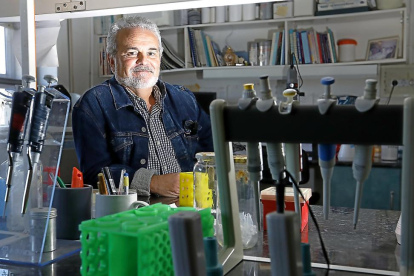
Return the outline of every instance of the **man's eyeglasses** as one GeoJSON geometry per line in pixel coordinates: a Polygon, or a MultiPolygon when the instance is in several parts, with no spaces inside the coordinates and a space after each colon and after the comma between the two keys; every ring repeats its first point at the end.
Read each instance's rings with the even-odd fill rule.
{"type": "Polygon", "coordinates": [[[141,52],[137,50],[129,50],[124,54],[122,54],[122,57],[126,59],[138,59],[140,54],[140,53],[144,55],[149,58],[158,58],[159,56],[159,51],[154,49],[155,50],[149,50],[145,52],[141,52]]]}

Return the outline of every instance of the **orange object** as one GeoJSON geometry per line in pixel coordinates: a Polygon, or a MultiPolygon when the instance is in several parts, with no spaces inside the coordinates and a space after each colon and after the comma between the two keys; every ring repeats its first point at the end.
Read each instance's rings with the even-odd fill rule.
{"type": "Polygon", "coordinates": [[[82,172],[77,169],[76,167],[73,167],[72,175],[72,179],[71,186],[73,188],[83,188],[84,186],[83,180],[83,176],[82,172]]]}
{"type": "MultiPolygon", "coordinates": [[[[276,211],[276,187],[271,187],[261,191],[261,199],[263,206],[263,228],[266,232],[267,229],[266,216],[269,213],[276,211]]],[[[300,198],[301,213],[302,217],[301,226],[301,232],[305,231],[308,224],[309,209],[304,200],[300,198]]],[[[295,210],[293,194],[293,188],[287,187],[285,190],[285,210],[291,211],[295,210]]],[[[312,194],[312,190],[309,188],[300,188],[307,202],[309,203],[309,200],[312,194]]]]}
{"type": "Polygon", "coordinates": [[[337,43],[338,47],[340,45],[350,44],[357,45],[357,41],[353,39],[340,39],[342,40],[338,40],[337,43]]]}

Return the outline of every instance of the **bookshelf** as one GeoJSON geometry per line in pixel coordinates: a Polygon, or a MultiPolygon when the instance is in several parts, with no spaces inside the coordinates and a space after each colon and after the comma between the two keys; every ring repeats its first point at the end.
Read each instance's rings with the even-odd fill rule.
{"type": "MultiPolygon", "coordinates": [[[[407,63],[407,58],[409,36],[407,8],[389,10],[381,10],[365,12],[335,15],[285,18],[281,19],[201,24],[193,25],[160,27],[161,36],[175,53],[184,61],[185,67],[168,70],[162,70],[160,74],[180,74],[184,72],[201,72],[204,78],[232,78],[257,77],[265,73],[277,76],[284,76],[287,65],[249,66],[194,67],[192,63],[191,52],[188,32],[189,28],[201,30],[220,46],[220,50],[226,45],[230,46],[236,51],[248,51],[248,42],[263,39],[271,40],[273,32],[277,30],[284,31],[288,34],[290,29],[307,29],[312,28],[317,32],[325,32],[327,27],[333,31],[336,51],[338,51],[336,43],[341,38],[351,38],[357,41],[355,62],[311,64],[299,64],[302,77],[318,77],[326,75],[356,77],[363,75],[367,77],[376,77],[381,64],[407,63]],[[396,59],[391,59],[367,61],[366,56],[368,41],[372,39],[383,38],[392,36],[399,36],[398,55],[396,59]]],[[[288,35],[285,40],[285,49],[290,49],[290,41],[288,35]]],[[[289,50],[285,50],[284,55],[285,61],[289,61],[289,50]]],[[[111,75],[102,74],[101,77],[110,77],[111,75]]]]}

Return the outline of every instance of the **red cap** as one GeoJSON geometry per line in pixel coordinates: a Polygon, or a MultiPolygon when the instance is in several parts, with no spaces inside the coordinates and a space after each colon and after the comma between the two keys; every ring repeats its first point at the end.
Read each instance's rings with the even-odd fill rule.
{"type": "Polygon", "coordinates": [[[339,45],[352,44],[357,45],[357,41],[353,39],[341,39],[337,41],[337,45],[339,45]]]}
{"type": "Polygon", "coordinates": [[[83,176],[82,172],[77,169],[76,167],[73,167],[72,176],[72,183],[71,187],[74,188],[83,188],[84,186],[83,180],[83,176]]]}

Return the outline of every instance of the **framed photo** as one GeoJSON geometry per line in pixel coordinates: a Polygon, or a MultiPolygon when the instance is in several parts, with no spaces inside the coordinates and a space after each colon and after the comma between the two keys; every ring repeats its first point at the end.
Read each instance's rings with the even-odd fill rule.
{"type": "Polygon", "coordinates": [[[396,37],[392,37],[384,38],[369,40],[368,42],[368,46],[366,56],[366,60],[376,60],[393,59],[397,58],[398,48],[399,37],[397,35],[396,37]]]}

